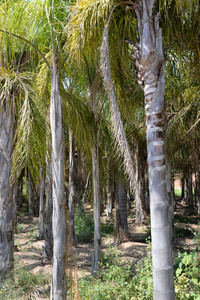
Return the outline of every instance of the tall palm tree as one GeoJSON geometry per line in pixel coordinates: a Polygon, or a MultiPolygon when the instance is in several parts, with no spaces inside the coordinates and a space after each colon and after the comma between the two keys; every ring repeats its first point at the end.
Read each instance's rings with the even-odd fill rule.
{"type": "Polygon", "coordinates": [[[37,51],[45,62],[49,70],[51,78],[51,92],[50,119],[52,143],[52,154],[53,202],[53,237],[54,241],[53,248],[52,273],[51,294],[51,299],[64,299],[66,295],[65,257],[66,249],[66,219],[65,212],[64,189],[64,138],[63,127],[62,104],[62,99],[60,91],[60,70],[65,60],[65,58],[62,62],[61,55],[64,44],[63,41],[63,32],[64,22],[66,19],[66,1],[47,1],[43,2],[39,1],[34,1],[30,2],[22,1],[17,6],[14,4],[11,10],[15,13],[14,16],[21,20],[21,23],[17,22],[14,27],[14,29],[18,35],[11,33],[16,37],[23,40],[37,51]],[[45,49],[51,49],[50,56],[50,64],[42,52],[45,49]],[[45,35],[38,34],[40,30],[45,27],[45,35]],[[34,18],[34,22],[32,22],[32,18],[34,18]],[[37,48],[35,45],[37,42],[37,48]],[[42,35],[42,40],[40,39],[42,35]]]}
{"type": "MultiPolygon", "coordinates": [[[[125,40],[134,45],[132,55],[139,84],[144,91],[147,133],[147,142],[150,198],[151,202],[151,214],[153,257],[154,279],[154,299],[174,299],[173,268],[171,250],[171,224],[169,216],[168,205],[166,190],[166,171],[164,153],[163,130],[162,126],[163,116],[164,88],[165,88],[164,67],[163,63],[164,59],[162,47],[162,33],[159,27],[159,17],[154,11],[156,4],[154,1],[138,1],[134,2],[126,1],[119,3],[113,0],[112,4],[116,3],[115,10],[117,11],[115,15],[119,21],[120,12],[119,5],[128,5],[126,12],[134,10],[136,14],[138,22],[138,31],[140,42],[125,40]]],[[[73,12],[74,14],[72,20],[81,26],[78,27],[85,29],[87,33],[87,38],[82,30],[78,36],[76,28],[72,34],[72,42],[77,35],[79,42],[82,38],[86,49],[90,48],[88,43],[92,37],[94,42],[98,40],[101,26],[98,26],[96,33],[94,33],[96,28],[94,24],[95,22],[99,25],[103,23],[105,12],[111,10],[111,3],[94,1],[88,1],[80,0],[77,3],[73,12]],[[94,14],[90,11],[98,11],[97,17],[98,21],[94,18],[94,14]],[[88,29],[90,23],[90,34],[88,34],[88,29]]],[[[109,52],[108,41],[108,27],[110,20],[112,23],[111,16],[105,28],[103,38],[103,43],[101,49],[101,63],[106,87],[109,95],[112,99],[111,107],[115,105],[115,92],[112,86],[112,82],[110,68],[110,62],[108,56],[109,52]]],[[[113,25],[112,36],[117,36],[114,32],[114,27],[113,25]]],[[[113,109],[113,114],[118,111],[113,109]]],[[[116,134],[119,144],[121,143],[116,134]]],[[[134,13],[130,16],[134,17],[134,13]]]]}

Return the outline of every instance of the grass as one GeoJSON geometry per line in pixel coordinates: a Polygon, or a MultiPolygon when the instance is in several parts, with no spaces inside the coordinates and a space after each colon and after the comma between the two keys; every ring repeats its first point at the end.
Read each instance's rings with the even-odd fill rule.
{"type": "MultiPolygon", "coordinates": [[[[138,299],[149,300],[153,299],[153,290],[152,267],[151,257],[143,257],[135,266],[131,262],[121,263],[121,262],[118,250],[114,247],[110,246],[104,254],[102,261],[99,266],[99,274],[95,279],[91,276],[79,280],[79,289],[80,299],[84,300],[88,299],[93,300],[110,299],[127,300],[131,299],[133,300],[138,299]]],[[[196,250],[189,252],[178,253],[178,256],[174,264],[174,278],[176,294],[176,300],[195,300],[199,299],[200,291],[200,275],[199,270],[200,260],[197,249],[196,250]]]]}
{"type": "Polygon", "coordinates": [[[19,267],[19,261],[17,264],[15,261],[16,265],[15,268],[0,286],[0,299],[5,300],[15,300],[22,299],[20,300],[35,299],[39,299],[42,295],[42,298],[47,299],[49,299],[49,294],[50,276],[38,274],[33,274],[25,267],[19,267]]]}

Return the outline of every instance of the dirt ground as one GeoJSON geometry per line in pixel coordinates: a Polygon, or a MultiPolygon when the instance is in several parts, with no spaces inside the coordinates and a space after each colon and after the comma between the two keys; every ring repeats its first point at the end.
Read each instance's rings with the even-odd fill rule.
{"type": "MultiPolygon", "coordinates": [[[[22,217],[18,217],[18,232],[15,236],[15,263],[16,267],[26,266],[29,271],[35,274],[46,274],[50,276],[51,272],[51,268],[50,264],[42,264],[41,257],[41,252],[44,241],[42,240],[37,240],[38,218],[29,218],[27,215],[22,217]]],[[[146,243],[146,234],[145,230],[147,226],[145,224],[149,224],[149,218],[144,221],[144,225],[139,225],[134,223],[134,218],[128,217],[128,224],[130,237],[129,241],[118,245],[119,254],[124,261],[129,261],[131,260],[135,263],[143,257],[149,255],[150,251],[146,243]]],[[[86,276],[92,273],[92,266],[91,266],[93,247],[93,243],[82,244],[84,243],[79,243],[77,247],[72,249],[73,257],[76,262],[78,273],[78,278],[86,276]]],[[[174,253],[173,252],[174,258],[177,254],[177,249],[181,247],[186,250],[191,250],[195,247],[192,234],[186,237],[177,237],[175,242],[174,253]]],[[[181,228],[185,228],[191,230],[191,232],[200,230],[198,223],[198,216],[190,215],[187,219],[191,218],[191,223],[183,223],[179,222],[178,225],[181,228]]],[[[186,216],[188,213],[188,208],[177,202],[176,207],[175,216],[186,216]]],[[[109,245],[114,243],[113,237],[105,238],[102,239],[102,250],[105,251],[109,245]]],[[[106,222],[106,217],[104,213],[102,217],[102,222],[106,222]]],[[[129,213],[129,215],[134,216],[134,207],[129,213]]],[[[50,289],[49,285],[46,289],[50,289]]],[[[91,208],[87,207],[88,211],[91,208]]]]}

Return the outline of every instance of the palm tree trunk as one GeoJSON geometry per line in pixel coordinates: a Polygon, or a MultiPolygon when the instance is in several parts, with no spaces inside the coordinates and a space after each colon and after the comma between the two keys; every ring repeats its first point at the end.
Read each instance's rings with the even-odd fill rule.
{"type": "Polygon", "coordinates": [[[45,219],[44,238],[44,247],[42,253],[42,258],[45,259],[46,259],[51,262],[53,254],[53,243],[52,224],[52,213],[53,209],[52,208],[53,204],[52,199],[52,167],[51,163],[47,157],[46,163],[47,163],[46,173],[45,192],[46,198],[45,215],[45,219]]]}
{"type": "Polygon", "coordinates": [[[57,64],[57,59],[55,56],[55,50],[53,47],[53,67],[51,81],[51,95],[50,116],[50,120],[52,139],[52,176],[53,212],[52,224],[53,232],[53,253],[52,266],[51,289],[51,300],[61,300],[66,299],[66,281],[65,266],[66,244],[66,215],[65,211],[64,188],[64,144],[63,121],[63,114],[62,99],[60,93],[59,71],[57,64]]]}
{"type": "Polygon", "coordinates": [[[18,182],[18,192],[17,203],[19,210],[22,206],[22,202],[23,188],[23,182],[24,172],[23,170],[19,177],[18,182]]]}
{"type": "Polygon", "coordinates": [[[142,187],[141,176],[140,177],[141,173],[140,168],[141,168],[140,164],[139,151],[139,147],[137,142],[135,149],[135,192],[136,210],[136,218],[135,222],[138,224],[142,224],[144,217],[144,212],[142,204],[142,198],[141,191],[142,187]]]}
{"type": "Polygon", "coordinates": [[[93,184],[94,202],[93,206],[94,222],[94,254],[93,273],[94,276],[98,269],[98,264],[100,260],[101,250],[101,244],[100,225],[101,227],[100,220],[100,197],[99,176],[99,166],[98,149],[98,145],[94,142],[92,149],[92,154],[93,174],[93,184]]]}
{"type": "Polygon", "coordinates": [[[154,0],[144,0],[139,2],[136,8],[140,37],[140,57],[134,58],[139,60],[139,69],[141,82],[144,88],[146,119],[147,137],[148,168],[149,174],[150,209],[151,213],[152,256],[153,260],[154,300],[175,299],[174,283],[173,278],[172,245],[171,240],[171,224],[169,216],[169,212],[166,191],[166,171],[164,151],[163,130],[162,126],[163,116],[163,109],[165,82],[164,75],[163,55],[162,44],[162,33],[159,27],[159,15],[153,16],[152,12],[154,0]]]}
{"type": "Polygon", "coordinates": [[[13,215],[14,221],[13,219],[14,223],[13,227],[14,229],[14,233],[18,233],[17,228],[17,203],[18,187],[18,182],[16,182],[13,188],[13,215]]]}
{"type": "Polygon", "coordinates": [[[29,170],[28,173],[28,194],[29,210],[29,217],[32,217],[34,214],[34,194],[33,185],[32,178],[29,170]]]}
{"type": "Polygon", "coordinates": [[[39,190],[40,193],[39,198],[39,218],[38,233],[38,237],[39,239],[43,238],[44,234],[44,176],[42,171],[41,169],[41,174],[39,190]]]}
{"type": "Polygon", "coordinates": [[[107,169],[107,174],[106,191],[106,214],[108,218],[111,218],[112,216],[112,189],[111,184],[112,180],[110,179],[112,179],[109,168],[109,164],[108,162],[107,169]]]}
{"type": "Polygon", "coordinates": [[[182,176],[181,181],[181,199],[182,201],[185,196],[185,178],[186,177],[182,176]]]}
{"type": "Polygon", "coordinates": [[[128,240],[128,232],[127,213],[127,193],[126,186],[123,180],[120,180],[119,184],[115,183],[115,243],[117,243],[118,244],[128,240]]]}
{"type": "Polygon", "coordinates": [[[69,129],[69,198],[68,202],[69,206],[69,221],[71,237],[72,244],[75,246],[77,245],[77,241],[75,232],[74,223],[74,206],[75,194],[75,190],[74,175],[75,177],[74,170],[74,162],[75,164],[74,157],[74,144],[73,137],[71,129],[69,129]]]}
{"type": "Polygon", "coordinates": [[[10,178],[11,172],[11,163],[13,136],[13,120],[12,103],[11,99],[2,99],[1,97],[0,102],[0,283],[5,275],[9,273],[12,268],[14,264],[14,245],[13,222],[13,191],[11,182],[10,178]]]}

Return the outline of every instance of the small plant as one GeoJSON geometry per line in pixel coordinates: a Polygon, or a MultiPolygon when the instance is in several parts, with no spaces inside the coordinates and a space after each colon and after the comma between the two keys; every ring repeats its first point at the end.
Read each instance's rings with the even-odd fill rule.
{"type": "Polygon", "coordinates": [[[0,287],[0,299],[4,300],[17,299],[29,299],[30,294],[34,295],[42,293],[42,294],[46,294],[44,290],[45,286],[50,283],[50,279],[46,276],[37,275],[33,274],[30,272],[25,268],[21,268],[17,269],[17,267],[5,280],[0,287]]]}
{"type": "Polygon", "coordinates": [[[107,220],[105,225],[103,222],[101,225],[101,230],[102,236],[112,235],[114,231],[114,226],[112,221],[107,220]]]}
{"type": "Polygon", "coordinates": [[[175,237],[179,237],[182,238],[187,237],[192,235],[192,233],[191,229],[183,228],[184,227],[179,227],[175,225],[175,237]]]}
{"type": "Polygon", "coordinates": [[[19,232],[22,228],[23,227],[22,224],[17,224],[17,231],[19,232]]]}
{"type": "Polygon", "coordinates": [[[84,243],[90,242],[93,240],[94,232],[94,225],[93,218],[92,214],[86,214],[85,212],[77,211],[75,214],[75,231],[77,235],[78,242],[86,242],[84,243]]]}
{"type": "Polygon", "coordinates": [[[200,259],[197,254],[197,251],[193,251],[190,253],[185,252],[183,253],[178,252],[178,257],[175,263],[175,287],[177,300],[183,300],[188,299],[190,300],[197,299],[200,294],[200,274],[199,269],[200,263],[200,259]]]}

